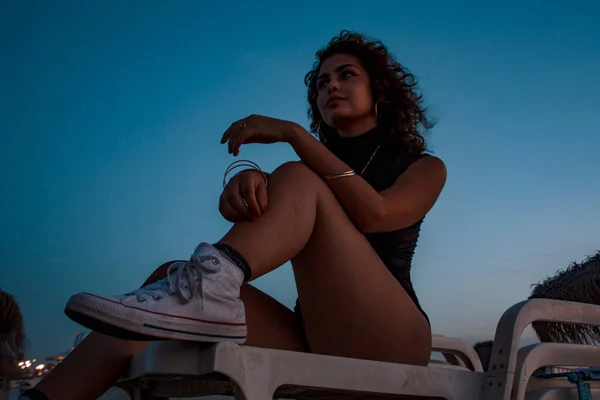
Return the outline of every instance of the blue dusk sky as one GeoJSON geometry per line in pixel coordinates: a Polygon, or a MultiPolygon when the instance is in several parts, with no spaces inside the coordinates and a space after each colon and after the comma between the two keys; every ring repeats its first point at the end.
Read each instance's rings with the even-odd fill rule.
{"type": "MultiPolygon", "coordinates": [[[[0,199],[0,288],[15,294],[24,312],[31,356],[40,358],[67,349],[80,328],[62,313],[69,295],[82,291],[113,295],[137,287],[154,268],[168,259],[189,257],[198,242],[218,240],[230,225],[217,211],[223,171],[233,159],[218,141],[231,122],[254,113],[292,120],[308,127],[306,93],[303,78],[313,62],[315,52],[343,29],[357,30],[382,40],[397,58],[416,75],[437,125],[428,136],[431,150],[448,164],[448,183],[436,206],[426,218],[414,261],[413,278],[420,299],[431,318],[434,332],[474,340],[492,338],[497,320],[507,307],[528,297],[530,285],[600,249],[600,138],[598,124],[600,101],[600,3],[596,1],[448,1],[330,2],[76,1],[7,1],[0,3],[0,135],[2,195],[0,199]]],[[[287,144],[243,146],[240,157],[255,160],[267,171],[298,157],[287,144]]],[[[297,295],[289,264],[254,283],[290,307],[297,295]]]]}

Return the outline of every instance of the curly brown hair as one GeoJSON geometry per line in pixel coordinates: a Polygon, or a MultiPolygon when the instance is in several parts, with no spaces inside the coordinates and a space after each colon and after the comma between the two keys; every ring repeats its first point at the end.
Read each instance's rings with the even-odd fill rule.
{"type": "Polygon", "coordinates": [[[390,54],[387,48],[382,42],[367,37],[359,33],[343,30],[339,35],[331,39],[327,45],[316,52],[316,60],[311,71],[306,74],[305,83],[308,88],[308,98],[309,106],[308,115],[311,120],[310,128],[324,144],[336,131],[325,123],[318,109],[317,102],[318,93],[317,80],[320,68],[323,62],[334,54],[348,54],[358,58],[369,75],[374,99],[382,99],[378,104],[378,125],[383,127],[397,148],[412,154],[420,154],[427,150],[424,133],[433,127],[433,123],[428,119],[427,110],[423,105],[422,96],[417,86],[416,78],[390,54]]]}

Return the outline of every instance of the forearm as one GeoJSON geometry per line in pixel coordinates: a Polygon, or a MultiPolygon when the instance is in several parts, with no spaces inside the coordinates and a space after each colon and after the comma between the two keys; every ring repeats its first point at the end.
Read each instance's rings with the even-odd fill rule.
{"type": "MultiPolygon", "coordinates": [[[[381,195],[359,175],[335,179],[325,180],[346,211],[361,230],[368,231],[373,224],[383,213],[383,203],[381,195]]],[[[301,160],[320,176],[341,173],[352,169],[342,161],[302,127],[298,126],[289,136],[289,142],[301,160]]]]}

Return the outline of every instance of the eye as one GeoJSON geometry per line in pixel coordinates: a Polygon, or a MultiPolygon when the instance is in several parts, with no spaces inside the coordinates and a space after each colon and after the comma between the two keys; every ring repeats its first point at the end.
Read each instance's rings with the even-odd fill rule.
{"type": "Polygon", "coordinates": [[[345,78],[350,77],[358,75],[357,74],[350,70],[344,70],[341,74],[342,77],[345,78]]]}
{"type": "Polygon", "coordinates": [[[319,90],[325,87],[327,82],[324,80],[320,80],[322,81],[317,82],[317,89],[319,89],[319,90]]]}

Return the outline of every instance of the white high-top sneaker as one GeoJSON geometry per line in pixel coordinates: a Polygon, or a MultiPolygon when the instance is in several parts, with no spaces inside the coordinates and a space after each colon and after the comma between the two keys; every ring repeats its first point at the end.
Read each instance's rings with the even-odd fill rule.
{"type": "Polygon", "coordinates": [[[167,277],[143,288],[122,295],[105,297],[87,293],[80,293],[71,297],[66,306],[65,313],[76,322],[98,332],[123,339],[136,340],[168,339],[210,342],[231,341],[241,343],[245,341],[247,333],[244,305],[240,298],[240,288],[244,280],[244,273],[210,244],[202,243],[196,249],[189,262],[176,262],[169,266],[167,277]]]}

